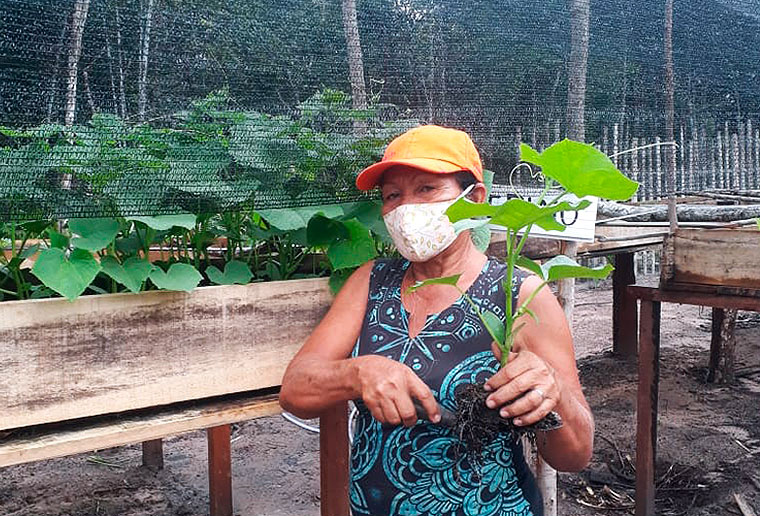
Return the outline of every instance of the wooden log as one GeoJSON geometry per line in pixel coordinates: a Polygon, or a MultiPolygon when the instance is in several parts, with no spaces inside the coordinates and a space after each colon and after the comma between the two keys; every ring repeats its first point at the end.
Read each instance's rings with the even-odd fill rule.
{"type": "Polygon", "coordinates": [[[199,288],[190,294],[164,291],[84,297],[74,302],[58,299],[0,302],[0,419],[0,430],[158,406],[177,402],[279,386],[287,363],[328,309],[331,299],[326,279],[309,279],[233,286],[199,288]]]}
{"type": "Polygon", "coordinates": [[[735,359],[735,350],[736,340],[735,331],[738,311],[734,309],[726,309],[714,308],[713,313],[710,358],[708,367],[707,382],[714,383],[733,384],[736,378],[735,359]]]}
{"type": "Polygon", "coordinates": [[[636,455],[636,471],[635,516],[655,516],[655,486],[654,482],[656,457],[659,377],[660,321],[661,305],[658,301],[642,300],[641,305],[640,319],[637,412],[636,455]]]}
{"type": "Polygon", "coordinates": [[[209,486],[210,516],[233,516],[232,491],[231,456],[231,430],[229,424],[207,429],[208,444],[209,486]]]}
{"type": "Polygon", "coordinates": [[[636,300],[630,296],[626,287],[635,283],[636,279],[634,264],[635,253],[620,253],[615,256],[615,268],[613,272],[613,353],[623,357],[631,357],[637,355],[637,333],[638,309],[636,300]]]}
{"type": "Polygon", "coordinates": [[[153,470],[160,470],[164,468],[163,439],[154,439],[142,443],[142,462],[143,466],[153,470]]]}
{"type": "Polygon", "coordinates": [[[325,412],[320,419],[320,456],[321,516],[350,516],[349,497],[349,446],[347,433],[348,419],[348,409],[346,403],[339,403],[325,412]]]}
{"type": "MultiPolygon", "coordinates": [[[[722,222],[726,223],[760,217],[760,204],[741,206],[714,206],[682,204],[678,206],[677,211],[679,222],[722,222]]],[[[662,205],[646,206],[632,206],[610,201],[600,201],[598,205],[598,215],[609,218],[621,217],[627,215],[626,220],[632,222],[660,222],[667,221],[667,206],[662,205]]]]}
{"type": "Polygon", "coordinates": [[[751,230],[725,229],[706,230],[681,228],[665,239],[662,256],[663,263],[661,281],[661,288],[671,288],[685,284],[707,285],[760,290],[760,233],[755,229],[751,230]]]}

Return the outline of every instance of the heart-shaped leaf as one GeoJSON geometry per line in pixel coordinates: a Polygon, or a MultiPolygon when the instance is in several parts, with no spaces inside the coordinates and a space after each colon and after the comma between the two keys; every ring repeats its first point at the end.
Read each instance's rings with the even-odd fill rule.
{"type": "Polygon", "coordinates": [[[103,249],[111,243],[119,231],[119,225],[117,219],[105,218],[97,218],[95,219],[73,219],[69,221],[69,228],[74,235],[71,242],[73,246],[82,249],[95,252],[103,249]]]}
{"type": "Polygon", "coordinates": [[[343,215],[343,208],[338,205],[322,205],[320,206],[258,210],[258,213],[272,226],[282,231],[291,231],[306,228],[313,215],[320,214],[331,218],[343,215]]]}
{"type": "Polygon", "coordinates": [[[58,232],[52,229],[48,230],[48,235],[50,242],[51,247],[61,249],[68,249],[70,241],[69,237],[58,232]]]}
{"type": "Polygon", "coordinates": [[[151,217],[129,217],[128,220],[140,222],[155,230],[162,231],[168,230],[174,227],[180,227],[190,230],[195,228],[197,219],[197,216],[193,214],[181,214],[177,215],[170,215],[151,217]]]}
{"type": "Polygon", "coordinates": [[[167,272],[154,265],[149,275],[150,280],[157,287],[161,289],[167,290],[191,292],[199,284],[202,279],[202,275],[192,265],[181,263],[174,263],[167,272]]]}
{"type": "Polygon", "coordinates": [[[540,166],[543,175],[556,181],[568,191],[580,197],[593,196],[613,200],[628,200],[638,189],[639,184],[629,179],[618,170],[610,159],[603,153],[591,145],[566,139],[549,147],[539,155],[536,151],[525,144],[520,144],[521,160],[540,166]]]}
{"type": "Polygon", "coordinates": [[[111,256],[106,256],[101,261],[101,265],[104,273],[134,293],[140,292],[143,283],[148,277],[152,268],[151,264],[146,260],[135,257],[131,257],[125,260],[123,264],[119,263],[117,259],[111,256]]]}
{"type": "Polygon", "coordinates": [[[76,249],[67,257],[64,251],[56,248],[42,250],[31,271],[44,285],[68,299],[73,300],[80,296],[95,278],[101,269],[100,265],[90,252],[83,249],[76,249]]]}
{"type": "Polygon", "coordinates": [[[541,266],[544,272],[544,278],[548,281],[555,281],[560,279],[569,278],[603,279],[607,277],[614,268],[612,265],[608,264],[600,268],[591,268],[582,266],[567,256],[560,255],[549,260],[541,266]]]}
{"type": "Polygon", "coordinates": [[[491,224],[502,226],[514,230],[519,230],[531,225],[536,225],[546,230],[563,231],[566,227],[554,218],[554,214],[565,211],[579,211],[590,205],[589,200],[583,200],[576,204],[564,202],[541,207],[529,202],[517,198],[509,200],[499,207],[498,211],[491,219],[491,224]]]}
{"type": "Polygon", "coordinates": [[[233,260],[226,264],[223,273],[216,266],[209,266],[206,270],[206,274],[212,283],[219,285],[246,284],[254,277],[247,264],[243,262],[233,260]]]}
{"type": "Polygon", "coordinates": [[[327,217],[321,214],[316,214],[309,220],[307,230],[307,240],[309,245],[314,247],[323,246],[327,246],[336,241],[341,239],[345,239],[349,238],[349,230],[343,222],[327,217]]]}
{"type": "Polygon", "coordinates": [[[355,267],[363,264],[377,256],[377,251],[374,240],[367,228],[356,219],[352,219],[342,223],[348,231],[348,238],[338,240],[330,245],[327,250],[327,255],[334,270],[355,267]]]}

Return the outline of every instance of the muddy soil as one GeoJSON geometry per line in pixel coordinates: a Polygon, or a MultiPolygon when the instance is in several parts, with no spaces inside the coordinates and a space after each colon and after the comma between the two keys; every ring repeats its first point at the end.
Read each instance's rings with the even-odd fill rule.
{"type": "MultiPolygon", "coordinates": [[[[743,375],[735,387],[708,386],[703,381],[709,346],[709,309],[665,304],[663,308],[658,463],[658,505],[660,515],[696,515],[741,514],[733,496],[737,492],[756,510],[760,512],[760,372],[743,375]]],[[[142,467],[140,446],[125,447],[0,469],[0,516],[186,516],[207,514],[206,439],[202,431],[165,440],[165,469],[156,473],[142,467]]],[[[612,294],[607,284],[596,288],[584,288],[578,293],[574,332],[581,379],[596,419],[595,455],[589,469],[579,474],[560,474],[559,513],[564,516],[631,514],[630,462],[634,456],[636,374],[635,363],[622,361],[610,355],[612,294]]],[[[316,516],[319,512],[318,437],[276,416],[237,425],[233,439],[233,472],[236,515],[316,516]]],[[[737,347],[737,368],[760,367],[760,317],[740,322],[737,347]]]]}

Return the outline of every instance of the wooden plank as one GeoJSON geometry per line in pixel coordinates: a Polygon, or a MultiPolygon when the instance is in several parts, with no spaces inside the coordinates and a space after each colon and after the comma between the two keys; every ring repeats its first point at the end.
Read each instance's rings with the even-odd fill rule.
{"type": "Polygon", "coordinates": [[[153,470],[160,470],[164,468],[163,439],[154,439],[142,443],[142,462],[143,466],[153,470]]]}
{"type": "Polygon", "coordinates": [[[348,409],[346,403],[339,403],[324,413],[320,419],[320,456],[321,516],[350,516],[349,500],[349,447],[347,431],[348,419],[348,409]]]}
{"type": "Polygon", "coordinates": [[[0,442],[0,467],[71,455],[101,449],[138,443],[200,429],[254,419],[281,413],[277,395],[247,395],[227,399],[188,404],[179,407],[171,406],[157,411],[143,411],[133,414],[73,422],[62,425],[48,425],[26,429],[0,442]]]}
{"type": "Polygon", "coordinates": [[[210,516],[233,516],[231,460],[230,440],[231,436],[230,425],[227,424],[207,429],[208,447],[210,516]]]}
{"type": "Polygon", "coordinates": [[[659,350],[660,314],[661,306],[659,302],[642,300],[641,307],[638,377],[637,411],[636,480],[636,516],[655,516],[655,486],[654,482],[656,457],[659,374],[659,350]]]}
{"type": "Polygon", "coordinates": [[[760,298],[748,296],[732,295],[713,292],[700,292],[684,290],[664,290],[656,288],[634,285],[627,288],[630,294],[637,299],[672,303],[685,304],[751,311],[756,311],[760,312],[760,298]]]}
{"type": "Polygon", "coordinates": [[[681,283],[753,289],[760,289],[760,233],[755,229],[719,229],[705,230],[680,228],[674,235],[668,237],[663,250],[663,262],[661,284],[662,288],[670,288],[672,283],[681,283]]]}
{"type": "Polygon", "coordinates": [[[615,268],[613,275],[613,353],[625,357],[637,356],[637,335],[638,309],[636,300],[628,294],[626,287],[635,283],[634,253],[623,253],[615,255],[615,268]]]}
{"type": "Polygon", "coordinates": [[[327,279],[308,279],[237,286],[203,287],[189,294],[163,291],[83,297],[74,302],[59,299],[0,302],[0,408],[0,430],[164,405],[177,402],[278,386],[288,362],[327,310],[331,301],[327,279]]]}

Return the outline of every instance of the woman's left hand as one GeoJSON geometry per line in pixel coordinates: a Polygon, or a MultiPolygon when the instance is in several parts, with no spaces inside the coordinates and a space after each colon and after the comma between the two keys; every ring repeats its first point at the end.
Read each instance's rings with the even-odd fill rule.
{"type": "MultiPolygon", "coordinates": [[[[485,389],[491,392],[486,401],[487,406],[493,409],[500,408],[500,415],[505,418],[513,418],[513,423],[517,426],[525,426],[538,422],[550,412],[559,404],[561,397],[560,379],[553,369],[542,358],[528,350],[522,350],[510,353],[508,364],[501,369],[486,382],[485,389]]],[[[494,352],[498,359],[500,354],[494,343],[494,352]]]]}

